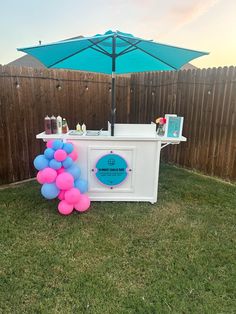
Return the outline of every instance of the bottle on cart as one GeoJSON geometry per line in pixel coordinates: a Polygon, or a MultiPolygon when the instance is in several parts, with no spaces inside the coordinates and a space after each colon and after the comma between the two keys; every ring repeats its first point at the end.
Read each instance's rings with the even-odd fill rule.
{"type": "Polygon", "coordinates": [[[45,134],[52,134],[51,121],[50,117],[47,115],[44,119],[44,124],[45,134]]]}
{"type": "Polygon", "coordinates": [[[55,116],[53,114],[51,117],[51,124],[52,132],[53,134],[57,134],[57,121],[55,116]]]}
{"type": "Polygon", "coordinates": [[[62,117],[61,116],[57,116],[56,120],[57,122],[57,130],[58,134],[61,134],[62,132],[62,117]]]}
{"type": "Polygon", "coordinates": [[[81,128],[83,133],[86,133],[86,125],[83,123],[81,128]]]}
{"type": "Polygon", "coordinates": [[[68,127],[67,122],[65,118],[63,118],[62,121],[62,133],[64,134],[68,132],[68,127]]]}
{"type": "Polygon", "coordinates": [[[81,131],[81,125],[78,123],[77,122],[76,129],[77,131],[81,131]]]}

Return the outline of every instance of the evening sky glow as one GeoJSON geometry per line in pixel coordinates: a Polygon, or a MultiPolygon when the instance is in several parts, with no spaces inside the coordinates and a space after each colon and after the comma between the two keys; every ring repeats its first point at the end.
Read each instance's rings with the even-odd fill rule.
{"type": "Polygon", "coordinates": [[[100,0],[92,1],[70,0],[66,1],[58,0],[45,1],[41,0],[10,0],[1,3],[0,36],[1,40],[0,59],[0,64],[6,64],[24,54],[16,51],[16,47],[24,47],[38,44],[39,39],[44,43],[48,43],[80,35],[88,36],[104,32],[110,29],[131,33],[135,36],[181,47],[210,52],[210,54],[190,62],[200,68],[236,65],[236,21],[235,17],[236,5],[236,0],[153,0],[118,0],[114,1],[100,0]]]}

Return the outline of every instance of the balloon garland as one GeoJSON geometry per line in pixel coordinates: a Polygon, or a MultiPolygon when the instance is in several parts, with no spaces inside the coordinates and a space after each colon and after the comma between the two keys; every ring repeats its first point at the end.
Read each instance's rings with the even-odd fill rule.
{"type": "Polygon", "coordinates": [[[47,148],[44,150],[44,154],[38,155],[34,160],[34,167],[38,170],[37,177],[37,181],[42,184],[41,191],[42,196],[48,200],[58,198],[60,201],[58,205],[58,211],[63,215],[68,215],[72,213],[74,209],[79,212],[84,212],[90,208],[90,198],[85,194],[88,190],[88,182],[80,178],[81,172],[81,168],[74,162],[77,160],[78,156],[73,144],[68,142],[64,143],[60,140],[49,140],[46,145],[47,148]]]}

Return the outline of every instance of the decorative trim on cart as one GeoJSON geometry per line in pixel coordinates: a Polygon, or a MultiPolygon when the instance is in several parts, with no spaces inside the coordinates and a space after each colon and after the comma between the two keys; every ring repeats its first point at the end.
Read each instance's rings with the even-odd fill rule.
{"type": "Polygon", "coordinates": [[[117,186],[123,183],[126,179],[128,175],[128,173],[132,171],[128,166],[127,162],[123,157],[119,155],[114,153],[114,151],[110,151],[110,153],[106,154],[99,158],[99,159],[96,163],[95,167],[92,170],[100,183],[112,189],[117,186]]]}

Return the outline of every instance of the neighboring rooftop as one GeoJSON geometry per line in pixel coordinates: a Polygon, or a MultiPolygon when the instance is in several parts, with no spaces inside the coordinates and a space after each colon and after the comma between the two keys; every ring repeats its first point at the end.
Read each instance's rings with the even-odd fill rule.
{"type": "Polygon", "coordinates": [[[7,65],[19,67],[25,67],[38,68],[36,69],[42,68],[46,68],[40,61],[33,57],[29,55],[25,55],[21,57],[7,64],[7,65]]]}

